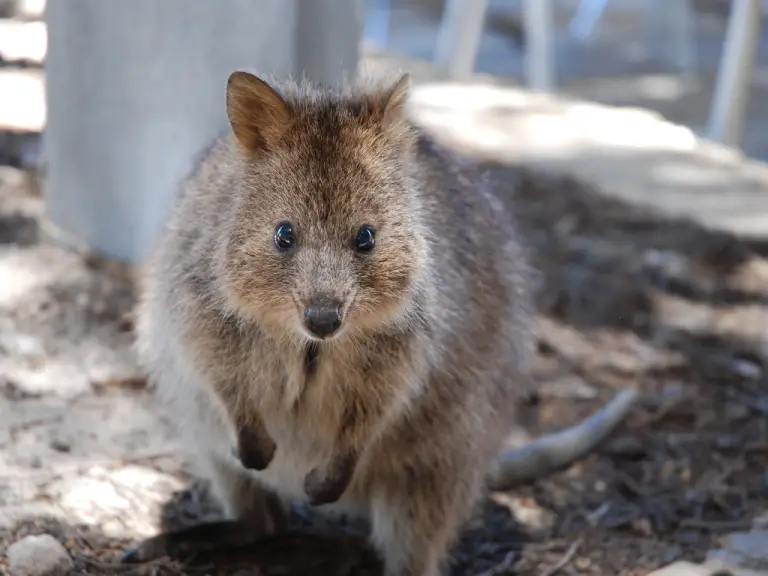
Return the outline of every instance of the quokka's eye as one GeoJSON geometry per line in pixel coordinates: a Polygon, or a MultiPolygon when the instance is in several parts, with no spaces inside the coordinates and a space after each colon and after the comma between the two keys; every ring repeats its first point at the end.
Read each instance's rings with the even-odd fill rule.
{"type": "Polygon", "coordinates": [[[273,238],[274,243],[277,249],[282,252],[286,252],[295,248],[297,243],[292,226],[290,222],[281,222],[276,226],[273,238]]]}
{"type": "Polygon", "coordinates": [[[375,247],[375,233],[372,227],[366,224],[361,227],[358,232],[355,239],[355,247],[358,252],[369,252],[375,247]]]}

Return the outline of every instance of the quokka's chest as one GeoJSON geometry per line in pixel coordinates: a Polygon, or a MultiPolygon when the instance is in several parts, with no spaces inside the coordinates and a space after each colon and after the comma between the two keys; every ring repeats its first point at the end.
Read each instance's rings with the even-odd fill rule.
{"type": "Polygon", "coordinates": [[[278,351],[254,349],[251,362],[251,376],[243,385],[247,387],[248,402],[264,421],[270,433],[302,446],[309,444],[309,450],[317,451],[336,443],[340,429],[360,425],[370,425],[371,419],[390,418],[400,404],[407,403],[422,387],[427,372],[424,363],[406,361],[396,355],[352,353],[340,346],[308,346],[304,349],[282,350],[278,351]]]}
{"type": "Polygon", "coordinates": [[[327,353],[325,358],[319,357],[316,351],[296,350],[289,354],[284,351],[279,355],[274,353],[254,354],[251,360],[251,376],[243,385],[247,387],[247,397],[253,409],[257,410],[269,429],[276,434],[295,436],[299,440],[306,438],[315,438],[317,442],[330,442],[334,440],[336,432],[348,407],[348,401],[355,401],[349,391],[358,388],[362,380],[359,370],[352,364],[327,353]]]}

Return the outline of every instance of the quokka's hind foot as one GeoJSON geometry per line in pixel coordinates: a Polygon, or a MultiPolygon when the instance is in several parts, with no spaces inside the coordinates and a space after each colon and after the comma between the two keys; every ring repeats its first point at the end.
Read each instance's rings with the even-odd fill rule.
{"type": "Polygon", "coordinates": [[[261,539],[285,531],[288,525],[288,512],[278,496],[259,485],[241,465],[220,460],[212,470],[212,488],[223,507],[227,518],[219,521],[207,522],[179,530],[162,533],[143,541],[125,553],[122,562],[144,562],[166,556],[180,559],[197,553],[251,544],[261,539]]]}
{"type": "Polygon", "coordinates": [[[165,556],[181,560],[202,552],[211,552],[222,549],[252,544],[269,534],[254,522],[243,519],[239,520],[226,520],[204,523],[176,531],[162,533],[142,541],[137,546],[126,551],[122,558],[122,563],[142,563],[157,559],[165,556]]]}

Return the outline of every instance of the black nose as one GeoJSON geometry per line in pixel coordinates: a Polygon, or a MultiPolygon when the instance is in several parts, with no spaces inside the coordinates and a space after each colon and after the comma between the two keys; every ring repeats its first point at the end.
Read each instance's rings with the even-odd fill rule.
{"type": "Polygon", "coordinates": [[[304,321],[307,329],[315,335],[321,338],[328,337],[338,330],[342,323],[341,308],[341,303],[336,299],[323,295],[313,298],[304,313],[304,321]]]}

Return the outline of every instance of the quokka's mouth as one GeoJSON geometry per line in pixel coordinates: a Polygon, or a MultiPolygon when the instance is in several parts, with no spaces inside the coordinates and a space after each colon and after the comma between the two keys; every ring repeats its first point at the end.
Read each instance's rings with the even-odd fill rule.
{"type": "Polygon", "coordinates": [[[307,328],[306,324],[303,320],[299,320],[299,330],[304,337],[311,342],[318,343],[334,341],[336,340],[346,332],[343,322],[341,326],[329,334],[324,335],[320,335],[307,328]]]}
{"type": "Polygon", "coordinates": [[[297,293],[292,293],[292,297],[297,310],[297,331],[305,338],[311,342],[328,342],[336,340],[348,331],[348,313],[354,303],[358,291],[354,291],[346,297],[341,298],[326,292],[317,292],[310,298],[302,297],[297,293]]]}

